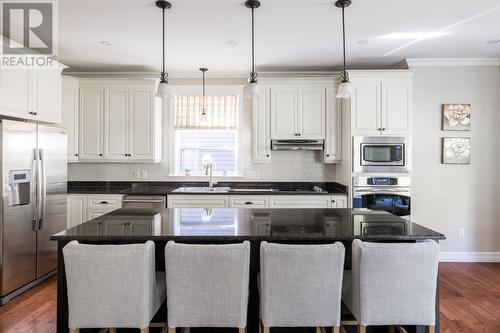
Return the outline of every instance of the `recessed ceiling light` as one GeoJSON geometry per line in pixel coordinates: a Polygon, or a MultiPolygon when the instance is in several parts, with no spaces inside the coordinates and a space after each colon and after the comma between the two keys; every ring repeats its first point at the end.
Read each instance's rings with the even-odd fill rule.
{"type": "Polygon", "coordinates": [[[360,45],[365,45],[369,43],[369,41],[367,40],[360,40],[356,43],[360,45]]]}
{"type": "Polygon", "coordinates": [[[381,36],[380,37],[380,38],[387,39],[426,39],[440,37],[444,36],[449,34],[449,32],[439,31],[435,31],[437,32],[411,32],[393,33],[381,36]]]}
{"type": "Polygon", "coordinates": [[[228,40],[227,43],[228,45],[235,46],[239,44],[239,42],[235,40],[228,40]]]}
{"type": "Polygon", "coordinates": [[[495,44],[500,43],[500,39],[492,39],[494,40],[489,40],[485,43],[490,44],[495,44]]]}
{"type": "Polygon", "coordinates": [[[99,42],[102,46],[112,46],[112,43],[109,41],[103,40],[99,42]]]}

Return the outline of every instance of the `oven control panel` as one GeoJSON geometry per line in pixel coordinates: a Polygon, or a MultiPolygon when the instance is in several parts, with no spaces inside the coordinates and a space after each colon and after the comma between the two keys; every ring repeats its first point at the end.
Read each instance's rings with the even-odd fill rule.
{"type": "Polygon", "coordinates": [[[409,187],[411,182],[410,177],[353,177],[353,186],[400,186],[409,187]]]}

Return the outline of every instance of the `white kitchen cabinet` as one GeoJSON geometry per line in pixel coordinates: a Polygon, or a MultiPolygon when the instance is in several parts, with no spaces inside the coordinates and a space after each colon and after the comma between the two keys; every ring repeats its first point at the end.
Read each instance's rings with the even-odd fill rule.
{"type": "Polygon", "coordinates": [[[270,208],[331,208],[331,195],[271,195],[270,198],[270,208]]]}
{"type": "Polygon", "coordinates": [[[112,83],[93,82],[83,82],[80,92],[80,160],[104,162],[158,162],[161,158],[161,101],[154,96],[155,86],[153,82],[131,83],[116,82],[112,83]]]}
{"type": "Polygon", "coordinates": [[[61,107],[62,125],[67,129],[68,147],[67,151],[68,155],[68,162],[73,162],[78,161],[78,154],[79,150],[78,143],[78,126],[79,118],[78,114],[79,92],[79,87],[78,80],[74,78],[63,76],[62,81],[62,98],[61,107]]]}
{"type": "Polygon", "coordinates": [[[269,208],[270,202],[270,196],[262,195],[231,195],[230,198],[230,207],[233,208],[269,208]]]}
{"type": "Polygon", "coordinates": [[[272,86],[270,90],[271,92],[271,139],[325,139],[325,86],[308,86],[272,86]]]}
{"type": "Polygon", "coordinates": [[[31,111],[32,111],[30,119],[52,123],[61,123],[61,84],[62,80],[61,73],[61,69],[57,68],[37,68],[33,70],[33,98],[31,111]]]}
{"type": "Polygon", "coordinates": [[[71,228],[81,224],[87,221],[87,195],[73,195],[71,194],[67,196],[67,228],[71,228]]]}
{"type": "Polygon", "coordinates": [[[351,98],[351,112],[352,134],[357,135],[405,135],[409,134],[411,126],[412,99],[411,94],[411,77],[393,77],[389,76],[377,77],[377,74],[373,74],[373,77],[361,77],[352,79],[353,89],[353,94],[351,98]]]}
{"type": "Polygon", "coordinates": [[[75,194],[68,194],[67,199],[67,224],[68,228],[73,227],[122,207],[122,203],[123,195],[117,194],[89,194],[85,195],[75,194]]]}
{"type": "Polygon", "coordinates": [[[31,105],[31,95],[32,75],[31,70],[22,68],[9,69],[7,68],[0,68],[0,114],[6,116],[22,118],[28,118],[31,105]]]}
{"type": "Polygon", "coordinates": [[[128,131],[127,117],[128,119],[129,97],[129,89],[126,85],[125,87],[104,88],[104,119],[103,123],[104,129],[104,137],[103,141],[104,145],[103,151],[104,159],[119,160],[128,159],[127,147],[128,131]]]}
{"type": "Polygon", "coordinates": [[[271,129],[270,100],[269,89],[262,89],[258,97],[252,99],[252,137],[253,143],[252,147],[253,155],[253,163],[269,163],[271,160],[271,129]]]}
{"type": "Polygon", "coordinates": [[[347,202],[347,196],[345,195],[332,195],[331,198],[331,208],[346,208],[348,207],[347,202]]]}
{"type": "Polygon", "coordinates": [[[104,105],[103,100],[103,87],[81,87],[79,97],[80,97],[79,110],[79,160],[87,160],[94,161],[103,159],[103,109],[104,105]]]}
{"type": "Polygon", "coordinates": [[[170,208],[227,208],[230,206],[229,201],[229,195],[200,195],[167,195],[167,207],[170,208]]]}
{"type": "Polygon", "coordinates": [[[336,98],[336,89],[332,88],[326,89],[326,129],[323,154],[323,162],[328,163],[336,163],[342,161],[342,106],[341,101],[336,98]]]}

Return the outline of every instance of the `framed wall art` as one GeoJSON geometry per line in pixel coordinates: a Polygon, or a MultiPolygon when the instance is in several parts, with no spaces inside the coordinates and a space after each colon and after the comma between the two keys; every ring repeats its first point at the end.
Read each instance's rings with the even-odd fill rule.
{"type": "Polygon", "coordinates": [[[442,139],[442,164],[470,164],[471,139],[467,137],[446,137],[442,139]]]}
{"type": "Polygon", "coordinates": [[[442,130],[457,131],[470,131],[470,122],[471,104],[442,104],[442,130]]]}

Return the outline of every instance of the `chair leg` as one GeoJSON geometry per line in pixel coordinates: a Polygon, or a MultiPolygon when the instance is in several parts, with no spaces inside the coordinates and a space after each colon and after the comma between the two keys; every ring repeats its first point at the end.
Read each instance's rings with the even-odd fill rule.
{"type": "Polygon", "coordinates": [[[435,333],[435,326],[426,326],[426,333],[435,333]]]}
{"type": "Polygon", "coordinates": [[[314,328],[316,329],[315,332],[316,333],[322,333],[321,330],[321,328],[319,327],[314,328]]]}
{"type": "Polygon", "coordinates": [[[168,333],[176,333],[176,328],[173,328],[169,327],[168,329],[168,333]]]}
{"type": "Polygon", "coordinates": [[[79,329],[78,328],[74,329],[70,328],[69,331],[71,333],[79,333],[79,329]]]}
{"type": "Polygon", "coordinates": [[[140,328],[140,333],[149,333],[149,326],[141,329],[140,328]]]}
{"type": "Polygon", "coordinates": [[[366,326],[359,325],[358,328],[358,333],[366,333],[366,326]]]}
{"type": "Polygon", "coordinates": [[[246,327],[242,328],[239,328],[239,333],[246,333],[246,327]]]}
{"type": "Polygon", "coordinates": [[[108,333],[116,333],[116,328],[108,328],[108,333]]]}
{"type": "Polygon", "coordinates": [[[388,329],[388,333],[395,333],[395,327],[393,326],[389,326],[388,329]]]}
{"type": "Polygon", "coordinates": [[[263,332],[261,333],[270,333],[270,328],[265,326],[263,326],[263,332]]]}
{"type": "Polygon", "coordinates": [[[332,328],[332,333],[340,333],[340,326],[335,326],[333,327],[332,328]]]}

